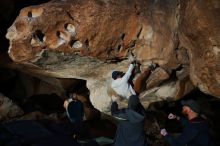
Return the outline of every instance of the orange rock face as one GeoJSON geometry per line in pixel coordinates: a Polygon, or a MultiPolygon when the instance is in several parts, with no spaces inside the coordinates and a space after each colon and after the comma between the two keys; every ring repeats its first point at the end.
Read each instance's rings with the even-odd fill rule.
{"type": "MultiPolygon", "coordinates": [[[[21,10],[19,15],[12,26],[8,30],[6,37],[10,40],[9,54],[13,61],[20,63],[30,63],[41,67],[47,64],[55,66],[46,69],[49,71],[56,72],[56,63],[65,61],[69,58],[81,62],[74,74],[71,72],[68,73],[66,69],[73,68],[69,62],[62,64],[62,70],[57,66],[59,77],[75,77],[84,79],[89,81],[89,85],[93,90],[106,84],[103,82],[109,77],[109,73],[113,70],[116,65],[111,62],[118,62],[118,69],[124,69],[128,67],[122,63],[131,51],[142,64],[150,60],[157,63],[163,68],[170,71],[172,75],[177,71],[190,68],[188,75],[192,83],[202,91],[218,97],[220,96],[220,56],[220,50],[219,46],[220,36],[219,18],[220,14],[220,4],[217,0],[203,1],[203,2],[184,0],[160,0],[156,1],[144,0],[70,0],[56,1],[56,0],[41,5],[28,7],[21,10]],[[61,52],[62,60],[60,56],[54,56],[45,62],[45,57],[49,58],[48,52],[61,52]],[[87,61],[92,58],[98,61],[87,61]],[[68,58],[63,59],[69,54],[68,58]],[[96,80],[100,80],[97,84],[96,80]],[[88,66],[83,64],[89,64],[88,66]]],[[[168,76],[163,80],[169,80],[170,76],[168,76]]],[[[182,89],[178,89],[181,93],[185,93],[182,89]]],[[[190,84],[190,88],[184,87],[184,89],[192,89],[190,84]]],[[[178,96],[182,96],[179,91],[178,96]]]]}
{"type": "Polygon", "coordinates": [[[141,24],[135,12],[135,2],[128,3],[121,1],[109,2],[107,3],[95,0],[85,1],[76,1],[55,1],[38,6],[28,7],[21,10],[20,14],[14,23],[12,27],[9,28],[7,38],[11,40],[11,46],[9,52],[12,59],[17,62],[24,61],[28,61],[34,59],[38,53],[39,53],[44,49],[56,51],[61,51],[67,53],[75,53],[81,55],[86,55],[97,57],[102,59],[117,58],[125,57],[128,48],[132,46],[137,38],[137,36],[141,29],[141,24]]]}
{"type": "Polygon", "coordinates": [[[187,48],[190,60],[190,77],[192,81],[200,90],[204,92],[215,96],[220,97],[220,45],[219,47],[220,41],[220,24],[219,26],[220,20],[220,2],[216,0],[198,2],[193,0],[194,1],[190,1],[181,1],[181,16],[179,30],[181,45],[187,48]]]}

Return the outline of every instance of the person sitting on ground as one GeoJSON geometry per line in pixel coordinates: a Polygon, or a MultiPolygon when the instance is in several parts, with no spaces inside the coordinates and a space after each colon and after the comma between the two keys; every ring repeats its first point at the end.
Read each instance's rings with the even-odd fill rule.
{"type": "Polygon", "coordinates": [[[152,64],[148,66],[148,68],[143,71],[137,78],[134,83],[134,84],[130,82],[129,81],[131,77],[133,72],[134,72],[135,64],[136,63],[135,59],[130,59],[132,60],[126,73],[124,74],[123,72],[117,71],[113,71],[112,74],[112,78],[113,80],[111,84],[111,88],[121,97],[127,99],[132,95],[138,95],[140,94],[142,90],[142,86],[143,84],[147,79],[150,75],[152,70],[154,70],[156,66],[155,64],[152,64]]]}
{"type": "Polygon", "coordinates": [[[75,93],[71,93],[67,92],[68,99],[67,99],[64,101],[64,105],[63,105],[66,110],[68,118],[69,118],[72,123],[80,124],[83,121],[84,113],[83,105],[81,101],[77,99],[77,97],[75,93]]]}
{"type": "Polygon", "coordinates": [[[161,132],[161,136],[162,134],[171,146],[208,146],[212,145],[213,146],[213,144],[210,139],[209,128],[207,123],[204,118],[203,118],[199,115],[200,113],[200,108],[198,104],[193,100],[188,100],[186,101],[182,101],[181,103],[183,106],[182,113],[188,118],[181,118],[171,113],[168,115],[168,119],[175,119],[180,120],[184,127],[181,135],[174,137],[167,133],[166,129],[162,129],[161,132]]]}
{"type": "Polygon", "coordinates": [[[124,109],[118,109],[118,105],[116,101],[118,99],[114,97],[112,100],[113,100],[113,102],[111,106],[111,114],[118,119],[119,119],[119,124],[118,124],[115,138],[114,142],[114,146],[147,146],[147,142],[145,137],[144,126],[145,112],[144,108],[140,102],[140,101],[137,95],[132,95],[129,97],[128,104],[128,108],[124,109]]]}

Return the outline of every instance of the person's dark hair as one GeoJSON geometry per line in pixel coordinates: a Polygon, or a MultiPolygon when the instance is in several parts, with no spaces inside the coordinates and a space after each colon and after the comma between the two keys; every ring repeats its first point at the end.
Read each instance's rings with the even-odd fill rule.
{"type": "Polygon", "coordinates": [[[119,77],[123,77],[124,73],[120,71],[113,71],[112,73],[112,77],[114,80],[118,78],[119,77]]]}
{"type": "Polygon", "coordinates": [[[200,114],[200,106],[199,105],[195,100],[189,99],[190,100],[185,100],[181,101],[181,103],[183,106],[187,106],[192,110],[197,113],[200,114]]]}
{"type": "Polygon", "coordinates": [[[140,114],[145,115],[145,110],[143,106],[140,102],[140,100],[138,96],[136,95],[132,95],[129,97],[128,104],[128,109],[130,109],[140,114]]]}

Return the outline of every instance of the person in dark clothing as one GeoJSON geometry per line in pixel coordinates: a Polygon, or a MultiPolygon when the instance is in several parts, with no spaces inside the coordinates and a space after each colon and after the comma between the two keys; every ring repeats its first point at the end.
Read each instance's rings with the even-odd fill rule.
{"type": "Polygon", "coordinates": [[[171,113],[169,114],[168,119],[175,119],[180,120],[184,127],[182,132],[180,136],[174,137],[167,133],[166,129],[162,129],[161,132],[161,133],[165,138],[171,146],[211,146],[215,145],[211,142],[210,138],[209,129],[208,123],[205,120],[205,119],[199,116],[200,110],[200,108],[198,104],[193,100],[186,100],[188,101],[183,101],[181,102],[183,106],[182,113],[188,117],[186,118],[181,118],[171,113]]]}
{"type": "Polygon", "coordinates": [[[132,95],[129,97],[128,104],[128,108],[124,109],[118,109],[118,105],[116,101],[114,99],[111,107],[111,113],[112,115],[120,120],[118,125],[116,134],[114,142],[114,146],[147,146],[147,142],[145,137],[144,126],[145,112],[144,108],[141,104],[137,95],[132,95]]]}
{"type": "Polygon", "coordinates": [[[66,110],[66,113],[68,117],[71,122],[71,123],[75,125],[74,129],[75,133],[73,136],[75,139],[79,134],[80,136],[81,131],[83,131],[83,125],[84,111],[82,102],[79,100],[77,98],[75,93],[67,92],[68,100],[67,98],[64,102],[64,105],[63,105],[66,110]]]}
{"type": "Polygon", "coordinates": [[[83,105],[81,101],[77,99],[75,94],[73,93],[67,93],[69,94],[69,98],[68,99],[64,101],[64,108],[66,109],[68,118],[69,118],[72,123],[80,124],[83,121],[84,113],[83,105]]]}

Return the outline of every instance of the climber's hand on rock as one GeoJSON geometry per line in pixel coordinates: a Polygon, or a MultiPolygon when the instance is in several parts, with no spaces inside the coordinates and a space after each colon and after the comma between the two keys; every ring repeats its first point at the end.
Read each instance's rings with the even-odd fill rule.
{"type": "Polygon", "coordinates": [[[134,64],[136,62],[136,58],[132,55],[131,54],[128,58],[128,60],[130,64],[134,64]]]}

